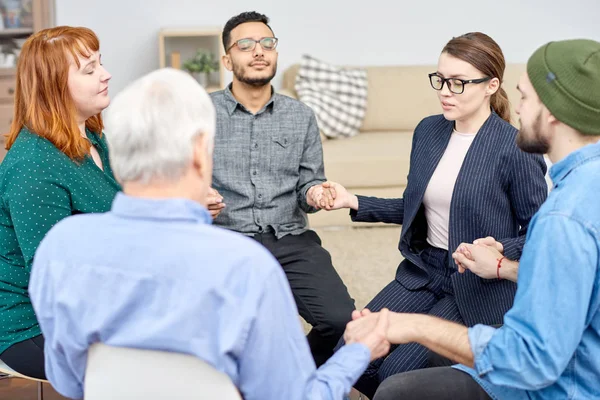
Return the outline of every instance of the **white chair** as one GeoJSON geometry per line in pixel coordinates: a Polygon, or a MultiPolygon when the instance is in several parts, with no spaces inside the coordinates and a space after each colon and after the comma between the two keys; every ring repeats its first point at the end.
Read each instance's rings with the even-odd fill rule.
{"type": "Polygon", "coordinates": [[[241,396],[229,377],[198,358],[190,355],[157,351],[113,347],[98,343],[91,346],[89,350],[84,386],[85,400],[128,400],[133,399],[156,400],[160,399],[193,400],[212,398],[222,400],[242,400],[241,396]]]}
{"type": "Polygon", "coordinates": [[[38,400],[43,400],[43,383],[48,383],[48,381],[35,378],[24,375],[17,372],[4,363],[1,359],[0,361],[0,372],[6,374],[11,375],[9,376],[35,381],[37,382],[37,396],[38,400]]]}

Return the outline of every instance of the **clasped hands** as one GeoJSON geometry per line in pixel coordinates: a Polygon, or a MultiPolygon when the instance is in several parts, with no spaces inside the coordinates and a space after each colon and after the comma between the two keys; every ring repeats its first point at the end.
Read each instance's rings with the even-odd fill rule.
{"type": "Polygon", "coordinates": [[[356,197],[348,192],[342,185],[331,181],[327,181],[319,185],[312,186],[307,193],[307,201],[310,206],[319,209],[324,209],[328,211],[344,208],[352,208],[357,209],[358,205],[358,201],[356,197]]]}
{"type": "Polygon", "coordinates": [[[502,243],[498,242],[492,237],[487,237],[475,240],[473,244],[461,243],[452,255],[460,273],[464,273],[467,269],[484,279],[492,279],[497,278],[499,261],[503,256],[504,249],[502,243]]]}
{"type": "Polygon", "coordinates": [[[367,309],[360,311],[355,310],[352,314],[352,321],[347,324],[343,337],[346,345],[350,345],[354,343],[361,343],[369,349],[371,361],[382,357],[388,354],[391,345],[388,339],[389,318],[390,314],[389,310],[383,308],[380,312],[372,313],[367,309]]]}
{"type": "MultiPolygon", "coordinates": [[[[310,187],[307,193],[307,201],[310,206],[319,209],[333,210],[334,209],[345,207],[343,203],[343,197],[340,197],[336,191],[336,186],[342,189],[344,193],[346,193],[344,188],[332,182],[326,182],[324,183],[310,187]]],[[[213,219],[217,217],[223,210],[226,206],[223,201],[223,197],[215,188],[209,188],[206,198],[206,205],[213,219]]]]}
{"type": "Polygon", "coordinates": [[[378,312],[372,312],[366,308],[361,311],[353,311],[352,316],[352,321],[347,324],[343,337],[346,344],[360,343],[366,346],[371,352],[371,360],[383,357],[388,354],[391,344],[404,344],[418,341],[419,337],[422,333],[419,332],[420,320],[423,316],[419,314],[391,312],[385,308],[378,312]]]}

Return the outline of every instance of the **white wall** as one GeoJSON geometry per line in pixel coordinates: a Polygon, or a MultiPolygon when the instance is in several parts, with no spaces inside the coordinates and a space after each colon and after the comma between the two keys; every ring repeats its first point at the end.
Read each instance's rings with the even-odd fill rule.
{"type": "Polygon", "coordinates": [[[487,33],[500,44],[508,62],[525,62],[536,48],[548,41],[572,38],[588,38],[600,41],[600,0],[567,0],[553,2],[549,0],[459,0],[452,1],[432,0],[411,1],[393,0],[374,0],[358,2],[354,0],[224,0],[56,0],[56,24],[86,26],[94,30],[100,38],[104,64],[113,75],[111,90],[113,96],[130,81],[158,67],[158,30],[163,27],[223,26],[227,19],[240,12],[254,10],[264,13],[271,18],[271,25],[280,40],[279,55],[279,77],[274,82],[278,88],[282,71],[306,53],[336,64],[355,65],[434,64],[443,45],[454,36],[477,30],[487,33]]]}

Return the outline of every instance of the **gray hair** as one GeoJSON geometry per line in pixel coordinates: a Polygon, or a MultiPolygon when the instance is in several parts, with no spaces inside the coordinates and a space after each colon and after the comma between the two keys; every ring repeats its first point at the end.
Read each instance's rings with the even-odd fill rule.
{"type": "Polygon", "coordinates": [[[215,129],[215,110],[210,98],[204,89],[187,73],[171,68],[164,68],[152,72],[134,81],[118,94],[107,111],[105,123],[110,153],[111,165],[116,176],[122,183],[131,182],[147,183],[155,179],[175,180],[180,178],[192,161],[194,142],[199,135],[206,135],[209,151],[211,153],[215,129]]]}

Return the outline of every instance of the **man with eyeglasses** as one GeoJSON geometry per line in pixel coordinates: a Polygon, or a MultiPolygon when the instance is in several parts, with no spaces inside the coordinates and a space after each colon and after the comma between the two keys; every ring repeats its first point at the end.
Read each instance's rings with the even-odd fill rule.
{"type": "Polygon", "coordinates": [[[300,314],[313,328],[307,337],[316,366],[321,366],[333,353],[333,349],[343,332],[355,306],[343,282],[333,267],[330,255],[321,245],[321,240],[315,232],[307,228],[306,213],[317,212],[321,200],[332,201],[329,191],[323,189],[322,184],[325,180],[321,140],[315,115],[309,107],[294,99],[275,93],[270,83],[276,73],[278,53],[276,49],[278,41],[269,25],[267,16],[254,12],[245,12],[230,19],[225,25],[222,36],[225,53],[222,59],[224,66],[233,73],[233,81],[226,89],[211,94],[217,113],[217,125],[215,139],[213,183],[217,198],[209,206],[215,216],[215,224],[252,237],[269,250],[281,265],[288,279],[300,314]]]}

